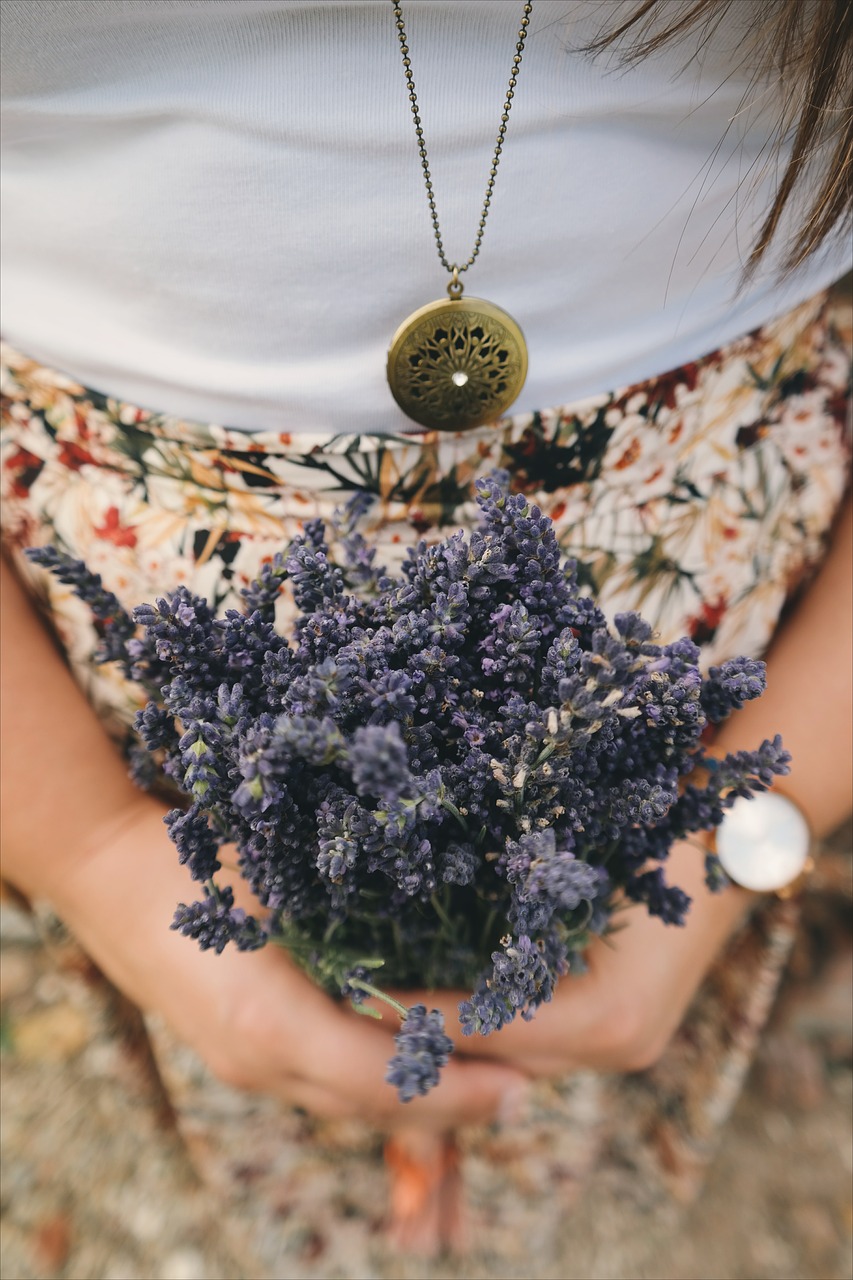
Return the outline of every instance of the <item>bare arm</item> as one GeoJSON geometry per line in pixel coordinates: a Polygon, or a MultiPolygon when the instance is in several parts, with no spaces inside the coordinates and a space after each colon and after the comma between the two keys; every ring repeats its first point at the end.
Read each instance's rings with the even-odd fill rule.
{"type": "Polygon", "coordinates": [[[818,576],[794,614],[782,628],[768,656],[768,688],[763,697],[747,705],[722,728],[714,751],[739,749],[780,732],[793,758],[791,775],[781,785],[803,809],[818,839],[830,834],[850,813],[853,769],[853,741],[850,734],[853,709],[853,501],[848,499],[834,533],[832,546],[818,576]]]}
{"type": "MultiPolygon", "coordinates": [[[[696,847],[685,842],[672,849],[667,877],[693,897],[685,928],[665,926],[638,907],[626,914],[627,925],[610,944],[596,943],[590,950],[588,975],[564,980],[551,1004],[541,1008],[529,1025],[518,1020],[491,1037],[458,1038],[460,1048],[469,1053],[509,1060],[536,1074],[555,1074],[578,1066],[637,1070],[655,1061],[678,1026],[706,971],[755,898],[735,886],[716,896],[705,890],[703,860],[696,847]]],[[[848,501],[836,528],[831,548],[815,582],[778,636],[768,658],[767,693],[729,718],[714,744],[715,754],[753,747],[779,732],[793,757],[791,775],[783,780],[784,790],[802,807],[818,838],[829,834],[851,809],[853,690],[853,611],[851,607],[853,576],[853,505],[848,501]]],[[[454,995],[438,992],[434,1001],[444,1008],[449,1027],[456,1027],[454,995]]]]}
{"type": "Polygon", "coordinates": [[[325,1115],[358,1115],[388,1126],[423,1124],[438,1129],[493,1116],[505,1098],[523,1083],[516,1071],[502,1065],[451,1061],[438,1090],[403,1107],[383,1078],[393,1047],[389,1028],[364,1019],[356,1022],[289,963],[276,947],[248,954],[227,949],[221,956],[201,953],[194,943],[168,929],[177,901],[195,898],[197,889],[182,868],[162,822],[164,806],[135,789],[120,758],[51,643],[9,566],[2,559],[3,748],[2,799],[4,877],[30,896],[49,899],[102,970],[143,1009],[157,1009],[223,1079],[243,1087],[267,1092],[325,1115]]]}

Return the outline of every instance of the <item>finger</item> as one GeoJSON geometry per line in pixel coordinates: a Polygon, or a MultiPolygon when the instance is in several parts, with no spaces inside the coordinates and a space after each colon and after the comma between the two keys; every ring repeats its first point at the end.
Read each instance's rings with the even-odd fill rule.
{"type": "Polygon", "coordinates": [[[425,1097],[401,1104],[395,1089],[385,1081],[389,1061],[395,1052],[393,1033],[401,1026],[397,1015],[377,1021],[355,1015],[348,1006],[335,1003],[297,971],[284,955],[266,950],[248,956],[237,952],[230,963],[238,977],[241,969],[251,967],[253,983],[238,982],[226,1006],[224,1025],[243,1029],[234,1038],[234,1051],[244,1059],[245,1070],[254,1087],[288,1100],[295,1099],[297,1084],[309,1108],[321,1114],[357,1115],[385,1129],[405,1124],[430,1125],[445,1131],[492,1120],[500,1109],[519,1105],[507,1100],[524,1088],[525,1078],[516,1068],[500,1064],[450,1061],[442,1071],[440,1084],[425,1097]]]}
{"type": "Polygon", "coordinates": [[[357,1115],[383,1128],[395,1128],[403,1124],[426,1125],[448,1132],[465,1124],[489,1122],[502,1110],[517,1110],[521,1104],[516,1100],[525,1089],[526,1079],[516,1068],[502,1064],[451,1061],[442,1069],[440,1083],[424,1097],[401,1104],[396,1091],[385,1079],[389,1062],[395,1051],[393,1035],[401,1026],[397,1014],[377,1021],[356,1015],[348,1005],[335,1004],[291,966],[283,955],[259,952],[254,967],[266,977],[261,1010],[248,1019],[253,1025],[261,1018],[269,1046],[263,1083],[257,1085],[288,1099],[295,1098],[297,1084],[309,1108],[320,1114],[357,1115]]]}
{"type": "Polygon", "coordinates": [[[315,1082],[288,1075],[279,1074],[266,1080],[256,1081],[251,1091],[267,1094],[276,1098],[288,1107],[301,1109],[316,1117],[327,1120],[352,1119],[371,1120],[364,1106],[360,1107],[358,1100],[339,1089],[328,1088],[315,1082]]]}
{"type": "Polygon", "coordinates": [[[590,1066],[594,1047],[588,1035],[582,1036],[578,1030],[588,1021],[587,1011],[594,993],[591,981],[585,977],[568,980],[552,1002],[543,1005],[529,1022],[518,1016],[503,1028],[485,1035],[476,1032],[467,1036],[460,1026],[458,1004],[469,997],[462,991],[420,991],[390,992],[393,997],[408,1005],[420,1003],[443,1013],[446,1032],[453,1042],[456,1051],[465,1057],[509,1064],[531,1076],[550,1077],[562,1075],[583,1063],[590,1066]]]}
{"type": "Polygon", "coordinates": [[[384,1127],[398,1128],[402,1125],[430,1126],[449,1131],[462,1125],[490,1122],[501,1112],[517,1108],[527,1087],[527,1078],[514,1067],[496,1063],[451,1060],[441,1071],[440,1083],[425,1096],[401,1104],[395,1089],[385,1081],[389,1059],[394,1051],[393,1041],[376,1026],[355,1021],[353,1016],[340,1011],[335,1024],[331,1022],[313,1037],[310,1073],[313,1082],[341,1095],[356,1107],[356,1111],[384,1127]],[[342,1045],[347,1053],[345,1061],[340,1060],[342,1045]]]}
{"type": "Polygon", "coordinates": [[[289,1107],[299,1107],[322,1119],[360,1119],[388,1132],[417,1129],[431,1133],[449,1132],[465,1125],[487,1123],[495,1119],[510,1120],[522,1112],[529,1084],[522,1074],[506,1068],[474,1063],[454,1064],[443,1069],[439,1085],[425,1098],[402,1104],[394,1089],[385,1083],[384,1076],[363,1082],[365,1087],[345,1090],[328,1087],[296,1077],[279,1077],[258,1090],[272,1094],[289,1107]],[[470,1100],[476,1096],[477,1106],[470,1100]]]}
{"type": "MultiPolygon", "coordinates": [[[[429,1009],[436,1009],[443,1014],[446,1034],[453,1040],[455,1049],[469,1057],[485,1058],[491,1060],[514,1059],[527,1070],[530,1063],[546,1059],[551,1065],[562,1060],[560,1046],[554,1044],[552,1032],[546,1034],[540,1009],[530,1023],[518,1017],[505,1027],[486,1036],[476,1032],[470,1035],[465,1035],[459,1020],[459,1003],[468,998],[464,992],[448,990],[389,991],[392,997],[407,1005],[423,1004],[429,1009]]],[[[375,1001],[371,1004],[382,1014],[383,1023],[387,1016],[396,1017],[388,1008],[375,1001]]]]}
{"type": "Polygon", "coordinates": [[[352,1099],[345,1097],[338,1092],[295,1078],[290,1078],[283,1080],[279,1078],[264,1092],[268,1092],[289,1107],[299,1108],[319,1118],[330,1120],[365,1118],[360,1116],[352,1099]]]}

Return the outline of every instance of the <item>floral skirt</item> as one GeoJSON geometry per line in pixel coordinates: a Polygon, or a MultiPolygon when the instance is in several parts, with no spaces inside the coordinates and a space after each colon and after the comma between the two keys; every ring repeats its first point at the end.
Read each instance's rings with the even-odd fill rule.
{"type": "MultiPolygon", "coordinates": [[[[818,561],[846,483],[849,446],[845,430],[849,390],[851,325],[849,310],[821,295],[766,327],[688,365],[638,385],[460,433],[417,432],[399,436],[247,432],[184,421],[106,397],[3,346],[2,535],[13,554],[26,545],[51,543],[88,563],[125,604],[155,599],[182,582],[220,608],[239,607],[241,587],[312,517],[327,517],[358,488],[376,497],[359,528],[378,550],[377,560],[393,568],[417,538],[438,539],[476,520],[473,481],[498,466],[510,472],[513,488],[531,496],[553,520],[563,551],[579,561],[581,579],[608,612],[638,609],[667,640],[689,633],[710,664],[736,653],[759,655],[768,644],[785,603],[818,561]]],[[[131,721],[137,693],[91,661],[96,639],[86,611],[64,586],[14,557],[49,613],[78,676],[110,728],[117,733],[131,721]]],[[[288,626],[288,598],[284,595],[280,623],[288,626]]]]}
{"type": "MultiPolygon", "coordinates": [[[[787,602],[819,563],[849,476],[850,306],[824,293],[774,322],[684,367],[634,386],[460,433],[350,434],[297,435],[242,431],[185,421],[107,397],[5,346],[2,350],[2,456],[3,540],[51,622],[73,668],[111,735],[123,739],[138,704],[139,691],[92,660],[97,638],[88,613],[64,586],[23,559],[23,547],[51,543],[86,562],[127,606],[162,595],[182,581],[221,610],[240,605],[240,591],[309,518],[327,517],[357,489],[374,496],[359,527],[391,570],[418,538],[438,539],[475,521],[474,481],[498,466],[553,519],[563,552],[577,559],[581,582],[608,612],[639,609],[666,641],[687,633],[700,645],[705,663],[765,650],[787,602]]],[[[797,919],[791,903],[763,906],[720,959],[661,1064],[642,1075],[607,1083],[589,1076],[538,1087],[537,1151],[551,1150],[555,1168],[588,1171],[593,1151],[611,1150],[643,1167],[643,1184],[692,1188],[739,1089],[776,986],[797,919]]],[[[152,1037],[189,1140],[214,1115],[222,1179],[251,1152],[255,1191],[279,1175],[291,1123],[273,1103],[221,1101],[221,1089],[154,1024],[152,1037]],[[223,1116],[234,1119],[231,1137],[223,1141],[223,1116]]],[[[293,603],[282,595],[280,625],[288,627],[293,603]]],[[[489,1201],[499,1218],[499,1197],[492,1186],[489,1201]]]]}

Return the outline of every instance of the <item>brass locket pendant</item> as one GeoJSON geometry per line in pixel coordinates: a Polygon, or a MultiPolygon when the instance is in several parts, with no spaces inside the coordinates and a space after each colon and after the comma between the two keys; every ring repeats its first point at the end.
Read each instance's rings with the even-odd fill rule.
{"type": "Polygon", "coordinates": [[[505,311],[482,299],[462,297],[463,288],[459,276],[473,265],[479,254],[493,193],[533,5],[531,0],[524,2],[505,99],[473,250],[463,265],[449,263],[443,245],[400,0],[393,0],[394,15],[439,260],[451,274],[448,301],[438,300],[418,309],[403,322],[392,338],[387,361],[387,377],[393,397],[404,413],[425,428],[455,432],[498,420],[518,397],[526,378],[528,361],[525,341],[519,326],[505,311]]]}
{"type": "Polygon", "coordinates": [[[526,343],[519,325],[504,311],[486,300],[463,296],[456,272],[447,292],[451,295],[421,307],[404,320],[392,338],[387,359],[387,376],[391,392],[403,412],[425,428],[446,431],[461,431],[499,419],[517,398],[525,382],[528,363],[526,343]]]}

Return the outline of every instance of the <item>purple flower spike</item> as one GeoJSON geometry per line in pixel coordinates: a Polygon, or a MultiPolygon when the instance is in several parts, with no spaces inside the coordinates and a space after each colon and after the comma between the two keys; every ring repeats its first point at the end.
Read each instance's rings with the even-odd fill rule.
{"type": "Polygon", "coordinates": [[[440,1069],[446,1065],[454,1045],[444,1031],[444,1019],[440,1011],[427,1012],[425,1005],[415,1005],[409,1009],[401,1029],[395,1037],[397,1052],[390,1062],[385,1080],[397,1089],[401,1102],[408,1102],[417,1096],[423,1096],[438,1083],[440,1069]]]}

